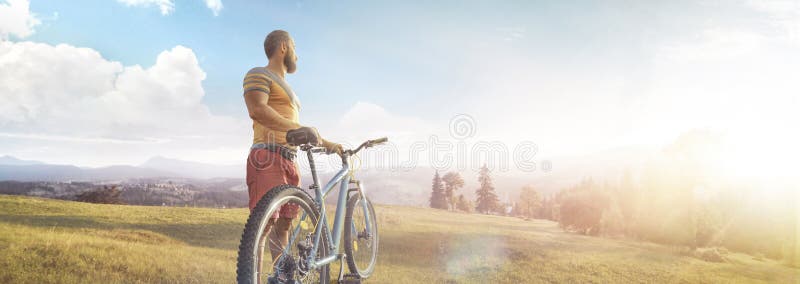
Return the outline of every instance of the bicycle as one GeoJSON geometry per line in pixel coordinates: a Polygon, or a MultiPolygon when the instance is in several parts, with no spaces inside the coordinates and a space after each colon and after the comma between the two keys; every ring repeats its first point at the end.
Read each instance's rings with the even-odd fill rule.
{"type": "Polygon", "coordinates": [[[310,167],[313,183],[309,188],[314,191],[314,199],[301,188],[289,185],[280,185],[267,192],[252,210],[245,226],[239,249],[237,268],[237,283],[264,283],[330,283],[330,263],[340,260],[339,283],[343,280],[345,259],[351,274],[346,275],[359,281],[368,278],[374,271],[377,259],[378,241],[377,220],[372,204],[365,195],[364,184],[360,181],[353,179],[348,159],[363,149],[387,142],[386,137],[364,142],[357,149],[343,151],[341,155],[342,167],[324,187],[320,188],[313,153],[330,153],[305,141],[299,144],[299,148],[306,152],[310,167]],[[270,242],[271,249],[280,249],[280,255],[272,263],[265,266],[269,261],[264,261],[264,248],[268,237],[264,231],[270,216],[285,204],[296,204],[299,210],[289,227],[289,239],[286,244],[270,242]],[[339,192],[332,230],[328,228],[328,220],[324,200],[338,183],[339,192]],[[339,252],[343,233],[344,237],[344,253],[339,252]]]}

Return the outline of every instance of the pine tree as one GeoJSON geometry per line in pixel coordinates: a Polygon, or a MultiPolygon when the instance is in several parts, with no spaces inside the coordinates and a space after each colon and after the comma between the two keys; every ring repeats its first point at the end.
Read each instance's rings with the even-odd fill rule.
{"type": "Polygon", "coordinates": [[[447,172],[442,178],[445,185],[445,196],[450,210],[455,210],[457,207],[457,200],[454,193],[464,186],[464,181],[460,175],[456,172],[447,172]]]}
{"type": "Polygon", "coordinates": [[[490,175],[489,176],[490,171],[485,164],[480,170],[478,179],[481,186],[476,190],[477,199],[476,200],[476,210],[482,213],[487,214],[498,209],[499,204],[499,200],[495,192],[490,175]]]}
{"type": "Polygon", "coordinates": [[[432,191],[431,196],[429,201],[431,208],[443,209],[447,209],[447,202],[441,178],[437,171],[433,179],[432,184],[432,191]]]}

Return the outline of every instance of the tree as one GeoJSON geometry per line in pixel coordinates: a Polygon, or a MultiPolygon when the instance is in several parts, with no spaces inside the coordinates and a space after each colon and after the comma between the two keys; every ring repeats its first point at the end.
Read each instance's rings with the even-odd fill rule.
{"type": "Polygon", "coordinates": [[[520,207],[516,213],[518,213],[524,216],[532,218],[536,217],[538,211],[541,206],[541,199],[537,191],[533,187],[528,185],[523,187],[520,193],[519,197],[518,206],[520,207]]]}
{"type": "Polygon", "coordinates": [[[642,203],[642,192],[635,186],[632,172],[630,170],[626,170],[621,177],[619,186],[615,193],[617,205],[619,210],[619,215],[621,216],[623,224],[622,225],[624,233],[628,234],[632,233],[631,230],[632,225],[636,222],[635,218],[639,212],[639,207],[642,203]]]}
{"type": "Polygon", "coordinates": [[[571,231],[576,231],[583,234],[587,234],[596,235],[600,233],[601,227],[601,220],[603,213],[609,206],[609,201],[608,194],[600,190],[591,179],[584,179],[579,185],[560,191],[557,198],[560,200],[559,215],[559,225],[566,230],[571,231]]]}
{"type": "Polygon", "coordinates": [[[116,185],[110,187],[106,186],[95,190],[84,192],[78,195],[77,196],[77,201],[84,202],[94,203],[111,204],[124,204],[120,198],[121,192],[116,185]]]}
{"type": "Polygon", "coordinates": [[[554,199],[551,197],[544,197],[542,203],[542,207],[541,205],[539,216],[544,219],[556,221],[554,212],[555,208],[554,199]]]}
{"type": "Polygon", "coordinates": [[[490,171],[485,164],[480,170],[478,178],[480,186],[476,191],[477,198],[476,201],[476,210],[482,213],[487,214],[497,209],[499,205],[499,200],[495,192],[490,175],[490,171]]]}
{"type": "Polygon", "coordinates": [[[443,209],[447,209],[448,204],[446,198],[441,178],[437,171],[433,179],[432,184],[432,191],[431,196],[429,201],[431,208],[443,209]]]}
{"type": "Polygon", "coordinates": [[[518,216],[522,216],[525,214],[522,214],[519,202],[512,202],[512,205],[511,216],[515,216],[520,217],[518,216]]]}
{"type": "Polygon", "coordinates": [[[507,216],[512,216],[512,213],[514,209],[514,204],[510,202],[505,202],[500,204],[498,209],[502,215],[507,216]]]}
{"type": "Polygon", "coordinates": [[[464,186],[464,181],[460,175],[456,172],[449,172],[444,175],[442,179],[445,185],[445,195],[448,202],[449,208],[454,211],[457,207],[457,201],[455,197],[455,191],[457,191],[464,186]]]}
{"type": "Polygon", "coordinates": [[[465,198],[463,194],[460,194],[457,199],[456,206],[457,209],[462,211],[469,212],[471,211],[472,205],[470,201],[465,198]]]}

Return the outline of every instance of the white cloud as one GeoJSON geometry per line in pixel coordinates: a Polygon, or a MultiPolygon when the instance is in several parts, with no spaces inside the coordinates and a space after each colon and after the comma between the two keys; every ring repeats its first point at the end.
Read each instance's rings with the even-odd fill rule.
{"type": "Polygon", "coordinates": [[[747,6],[748,6],[759,12],[765,13],[769,18],[769,23],[778,31],[784,34],[786,38],[797,43],[800,42],[800,2],[793,0],[751,0],[746,2],[747,6]]]}
{"type": "Polygon", "coordinates": [[[798,120],[796,95],[800,89],[797,79],[800,61],[796,48],[800,13],[800,1],[750,1],[744,7],[750,12],[755,12],[757,17],[747,19],[747,25],[737,24],[739,19],[724,21],[708,21],[694,37],[677,39],[656,50],[648,84],[648,92],[640,104],[639,117],[634,123],[636,129],[641,129],[642,137],[660,137],[663,142],[666,134],[675,135],[692,128],[706,128],[724,131],[734,136],[750,137],[770,141],[770,148],[789,152],[789,147],[779,146],[777,141],[797,140],[787,137],[785,130],[792,127],[791,123],[798,120]],[[766,137],[785,136],[774,141],[766,137]]]}
{"type": "Polygon", "coordinates": [[[168,15],[174,11],[174,2],[171,0],[116,0],[119,2],[127,5],[128,6],[147,7],[154,6],[158,7],[162,15],[168,15]]]}
{"type": "MultiPolygon", "coordinates": [[[[301,123],[310,123],[319,129],[322,136],[329,140],[343,144],[347,148],[351,148],[368,139],[373,139],[381,137],[389,137],[389,143],[378,148],[369,150],[359,154],[365,168],[380,167],[395,167],[399,166],[398,162],[404,162],[409,160],[409,149],[413,143],[427,142],[430,135],[438,134],[440,138],[446,139],[446,125],[437,127],[429,122],[417,117],[394,113],[379,105],[367,102],[359,101],[354,104],[337,118],[329,121],[305,121],[301,119],[301,123]],[[444,133],[434,133],[435,128],[445,129],[444,133]]],[[[339,170],[341,164],[337,157],[330,156],[318,161],[317,168],[323,171],[339,170]]],[[[427,153],[420,154],[422,159],[413,160],[422,163],[427,159],[427,153]]],[[[304,159],[300,159],[300,163],[305,163],[304,159]]]]}
{"type": "MultiPolygon", "coordinates": [[[[201,83],[207,75],[200,67],[193,51],[187,47],[177,46],[159,54],[154,65],[147,67],[136,65],[128,66],[106,59],[96,50],[63,44],[57,45],[29,42],[0,42],[0,111],[0,153],[46,162],[96,166],[115,164],[137,164],[156,154],[188,160],[218,163],[239,162],[244,159],[252,134],[250,130],[251,122],[246,117],[236,118],[211,114],[203,100],[205,93],[201,83]]],[[[381,136],[390,136],[393,144],[404,150],[410,142],[425,141],[434,126],[419,118],[394,114],[379,105],[365,102],[357,102],[324,132],[336,141],[354,143],[381,136]]]]}
{"type": "Polygon", "coordinates": [[[223,6],[222,1],[220,0],[205,0],[206,6],[210,9],[211,9],[214,15],[214,16],[218,16],[219,12],[222,10],[223,6]]]}
{"type": "Polygon", "coordinates": [[[34,33],[34,27],[40,24],[40,20],[35,17],[37,16],[29,11],[29,0],[6,0],[5,3],[0,3],[0,40],[6,40],[11,35],[21,38],[27,37],[34,33]]]}
{"type": "Polygon", "coordinates": [[[523,27],[503,27],[495,29],[502,35],[504,41],[506,41],[523,40],[525,37],[526,29],[523,27]]]}
{"type": "Polygon", "coordinates": [[[156,63],[147,68],[138,65],[124,66],[118,62],[108,60],[95,50],[63,44],[54,46],[46,44],[29,42],[0,42],[0,102],[0,142],[0,146],[10,153],[40,144],[78,150],[71,156],[82,156],[90,163],[104,164],[118,161],[132,163],[152,155],[161,154],[203,161],[203,157],[191,157],[203,151],[229,147],[233,145],[247,145],[249,121],[211,114],[208,108],[203,102],[204,91],[201,84],[206,75],[200,67],[193,51],[187,47],[177,46],[158,55],[156,63]],[[115,155],[97,155],[97,151],[104,147],[116,151],[115,155]]]}
{"type": "Polygon", "coordinates": [[[169,142],[169,140],[152,138],[134,139],[119,139],[97,138],[87,138],[68,136],[38,134],[8,133],[0,132],[0,137],[29,139],[50,141],[69,142],[103,143],[132,144],[153,144],[169,142]]]}
{"type": "MultiPolygon", "coordinates": [[[[124,4],[128,6],[137,7],[147,7],[154,6],[158,7],[162,15],[168,15],[175,11],[175,5],[174,0],[116,0],[119,2],[124,4]]],[[[215,16],[217,16],[223,7],[222,0],[204,0],[206,6],[212,11],[215,16]]]]}
{"type": "Polygon", "coordinates": [[[420,136],[424,137],[430,134],[431,129],[429,124],[419,118],[407,116],[403,116],[391,113],[381,106],[372,103],[364,102],[357,102],[341,117],[336,127],[339,132],[348,133],[350,137],[356,138],[367,139],[375,138],[379,136],[388,136],[401,137],[420,136]]]}
{"type": "Polygon", "coordinates": [[[739,58],[750,55],[759,50],[764,43],[768,40],[765,36],[752,31],[737,29],[731,29],[716,27],[703,30],[697,37],[692,40],[682,41],[670,43],[662,47],[658,54],[662,59],[684,61],[706,61],[729,60],[735,58],[739,58]]]}
{"type": "Polygon", "coordinates": [[[800,12],[800,4],[793,0],[751,0],[747,1],[747,5],[759,10],[776,14],[791,14],[800,12]]]}

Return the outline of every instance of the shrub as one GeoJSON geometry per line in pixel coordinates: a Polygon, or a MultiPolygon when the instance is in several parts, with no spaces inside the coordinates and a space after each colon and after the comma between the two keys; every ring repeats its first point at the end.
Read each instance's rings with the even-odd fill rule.
{"type": "Polygon", "coordinates": [[[101,188],[90,191],[85,192],[77,195],[77,201],[84,202],[92,203],[109,204],[124,204],[120,198],[121,192],[116,185],[111,187],[105,186],[101,188]]]}

